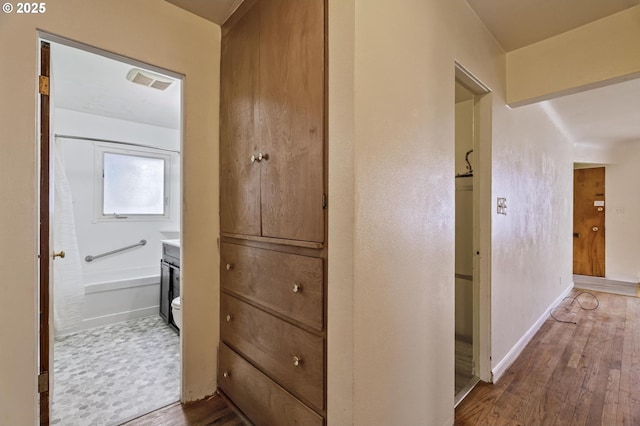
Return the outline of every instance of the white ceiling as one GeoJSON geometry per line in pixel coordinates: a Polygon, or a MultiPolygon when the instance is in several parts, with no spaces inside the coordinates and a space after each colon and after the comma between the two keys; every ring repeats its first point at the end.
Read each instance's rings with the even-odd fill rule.
{"type": "Polygon", "coordinates": [[[466,0],[503,48],[507,52],[562,33],[634,6],[640,4],[640,0],[466,0]]]}
{"type": "Polygon", "coordinates": [[[591,145],[598,144],[607,144],[640,141],[640,78],[629,81],[570,95],[543,102],[543,106],[551,115],[552,119],[572,142],[591,145]]]}
{"type": "MultiPolygon", "coordinates": [[[[557,35],[640,4],[639,0],[466,0],[503,48],[507,52],[557,35]]],[[[629,141],[640,141],[640,80],[637,79],[547,101],[542,104],[552,120],[572,142],[586,144],[607,144],[629,141]]]]}
{"type": "Polygon", "coordinates": [[[165,0],[167,1],[219,25],[222,25],[226,20],[237,8],[241,4],[243,0],[165,0]]]}
{"type": "MultiPolygon", "coordinates": [[[[178,129],[180,125],[180,89],[178,83],[174,84],[165,92],[134,84],[126,80],[125,76],[132,66],[107,58],[62,45],[52,44],[52,58],[55,89],[55,102],[57,107],[164,127],[178,129]]],[[[544,105],[556,123],[574,143],[610,143],[640,139],[640,80],[634,80],[548,101],[544,105]]],[[[502,45],[511,46],[537,39],[575,26],[587,19],[604,16],[612,11],[638,4],[639,0],[467,0],[481,18],[488,14],[487,25],[502,45]],[[525,25],[530,19],[521,20],[526,14],[538,20],[536,26],[525,25]],[[572,13],[560,12],[569,5],[573,5],[572,13]]],[[[238,7],[242,0],[166,0],[176,4],[185,3],[200,14],[210,16],[221,23],[238,7]]]]}
{"type": "Polygon", "coordinates": [[[132,83],[126,79],[126,75],[134,66],[108,58],[64,45],[52,43],[51,49],[54,101],[55,107],[114,118],[174,129],[180,129],[181,81],[177,80],[164,91],[132,83]]]}

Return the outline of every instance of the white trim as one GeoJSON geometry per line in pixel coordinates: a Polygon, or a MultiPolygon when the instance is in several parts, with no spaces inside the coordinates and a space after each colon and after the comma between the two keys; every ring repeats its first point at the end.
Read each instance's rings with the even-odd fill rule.
{"type": "Polygon", "coordinates": [[[157,316],[159,311],[159,305],[126,311],[95,317],[83,319],[82,323],[71,329],[55,335],[56,338],[76,333],[82,331],[114,324],[129,320],[138,319],[151,316],[157,316]]]}
{"type": "Polygon", "coordinates": [[[536,322],[533,325],[520,339],[500,362],[499,361],[492,370],[492,381],[493,383],[497,382],[513,363],[532,339],[536,333],[547,319],[552,309],[560,303],[573,288],[573,281],[549,306],[536,322]]]}

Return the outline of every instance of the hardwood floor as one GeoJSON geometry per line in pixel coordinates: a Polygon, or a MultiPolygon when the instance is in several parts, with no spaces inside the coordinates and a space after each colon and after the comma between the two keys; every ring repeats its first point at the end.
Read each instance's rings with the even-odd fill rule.
{"type": "MultiPolygon", "coordinates": [[[[574,321],[578,324],[557,322],[549,318],[512,366],[495,385],[480,383],[455,410],[455,425],[640,425],[640,298],[593,292],[599,300],[599,307],[594,310],[582,310],[576,302],[565,311],[571,300],[565,300],[559,309],[554,310],[555,316],[562,320],[574,321]]],[[[585,307],[594,307],[593,299],[586,294],[579,297],[585,307]]],[[[583,291],[574,289],[570,295],[575,296],[583,291]]]]}
{"type": "Polygon", "coordinates": [[[472,351],[472,344],[459,339],[456,336],[455,345],[455,393],[456,395],[464,389],[474,377],[472,373],[472,360],[473,356],[472,351]]]}
{"type": "Polygon", "coordinates": [[[224,399],[220,395],[215,395],[210,398],[185,405],[179,403],[175,403],[138,418],[123,424],[127,426],[239,426],[248,424],[232,410],[224,399]]]}
{"type": "MultiPolygon", "coordinates": [[[[607,425],[640,425],[640,298],[593,292],[599,300],[599,307],[594,310],[582,310],[578,304],[567,300],[553,314],[559,319],[578,323],[561,323],[549,318],[511,367],[495,385],[480,382],[456,408],[455,425],[607,425]]],[[[239,426],[245,424],[219,395],[184,406],[174,404],[124,424],[130,426],[177,426],[198,425],[239,426]]],[[[593,298],[582,294],[578,299],[587,308],[595,306],[593,298]]],[[[570,295],[575,296],[583,291],[575,289],[570,295]]]]}

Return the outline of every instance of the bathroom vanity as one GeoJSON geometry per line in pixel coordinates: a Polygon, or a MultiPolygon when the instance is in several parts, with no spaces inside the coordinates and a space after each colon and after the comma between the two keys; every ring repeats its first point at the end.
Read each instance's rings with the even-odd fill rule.
{"type": "Polygon", "coordinates": [[[162,319],[178,333],[180,332],[174,321],[171,309],[171,303],[173,299],[180,296],[180,240],[162,240],[162,247],[161,273],[160,290],[159,313],[162,319]]]}

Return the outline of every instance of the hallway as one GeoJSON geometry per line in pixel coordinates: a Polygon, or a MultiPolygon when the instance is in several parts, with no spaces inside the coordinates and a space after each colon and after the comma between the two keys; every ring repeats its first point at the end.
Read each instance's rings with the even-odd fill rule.
{"type": "MultiPolygon", "coordinates": [[[[480,383],[456,409],[455,425],[569,425],[625,425],[640,424],[640,298],[593,292],[599,300],[599,306],[594,310],[582,310],[578,303],[571,304],[571,299],[566,299],[553,313],[558,319],[577,323],[562,323],[549,318],[508,371],[495,385],[480,383]]],[[[573,289],[569,296],[576,297],[588,309],[596,306],[593,298],[579,289],[573,289]]]]}

